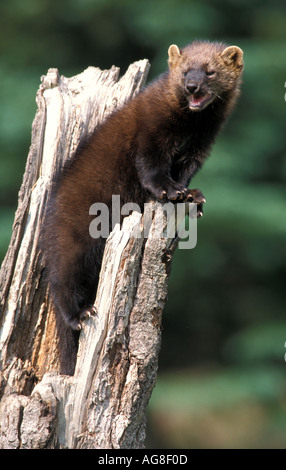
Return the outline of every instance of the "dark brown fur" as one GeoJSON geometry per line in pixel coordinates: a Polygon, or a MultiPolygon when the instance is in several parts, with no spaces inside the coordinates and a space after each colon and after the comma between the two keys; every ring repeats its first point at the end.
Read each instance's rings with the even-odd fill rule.
{"type": "MultiPolygon", "coordinates": [[[[132,202],[142,206],[148,199],[189,200],[201,204],[204,198],[199,191],[186,189],[191,179],[204,162],[217,133],[233,107],[239,92],[240,78],[243,66],[241,50],[234,46],[228,47],[222,43],[194,42],[182,50],[173,45],[169,49],[169,70],[123,107],[115,112],[97,129],[86,146],[78,151],[73,161],[67,167],[56,183],[54,195],[48,207],[43,246],[48,272],[48,278],[56,311],[74,331],[80,329],[80,312],[94,301],[105,240],[90,238],[89,225],[93,217],[89,216],[89,207],[96,202],[102,202],[110,206],[112,195],[120,195],[121,203],[132,202]]],[[[64,366],[64,372],[72,373],[73,365],[64,366]]],[[[74,352],[72,357],[67,358],[67,363],[74,363],[74,352]]]]}

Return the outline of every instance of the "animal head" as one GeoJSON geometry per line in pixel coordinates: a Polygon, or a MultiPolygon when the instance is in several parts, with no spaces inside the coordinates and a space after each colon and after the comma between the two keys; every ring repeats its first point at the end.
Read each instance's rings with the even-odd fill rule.
{"type": "Polygon", "coordinates": [[[243,52],[238,46],[227,46],[221,43],[201,41],[196,41],[182,49],[175,45],[170,46],[168,52],[168,60],[170,75],[178,85],[180,91],[188,102],[189,109],[193,111],[200,111],[205,108],[217,98],[221,98],[222,93],[233,90],[238,86],[240,77],[243,69],[243,52]]]}

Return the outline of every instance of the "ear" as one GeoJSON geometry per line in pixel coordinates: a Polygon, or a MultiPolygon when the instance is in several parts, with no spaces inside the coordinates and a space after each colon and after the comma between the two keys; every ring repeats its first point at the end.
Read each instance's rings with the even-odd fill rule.
{"type": "Polygon", "coordinates": [[[173,45],[170,46],[168,50],[168,61],[170,69],[176,67],[182,58],[181,51],[178,46],[173,44],[173,45]]]}
{"type": "Polygon", "coordinates": [[[221,55],[226,65],[233,66],[238,69],[242,69],[243,67],[243,52],[239,47],[235,46],[230,46],[225,49],[224,50],[221,55]]]}

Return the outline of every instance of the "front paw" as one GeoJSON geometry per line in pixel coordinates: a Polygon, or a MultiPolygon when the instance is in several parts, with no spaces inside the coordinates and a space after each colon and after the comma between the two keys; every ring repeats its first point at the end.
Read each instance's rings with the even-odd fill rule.
{"type": "Polygon", "coordinates": [[[182,185],[178,183],[174,183],[174,184],[168,186],[168,188],[164,191],[165,195],[166,198],[170,201],[172,201],[177,202],[186,200],[187,195],[189,190],[182,185]]]}
{"type": "Polygon", "coordinates": [[[188,192],[186,196],[186,200],[193,203],[197,204],[197,218],[202,217],[203,215],[203,204],[206,203],[206,200],[204,196],[200,190],[198,189],[188,189],[188,192]]]}
{"type": "Polygon", "coordinates": [[[199,189],[188,189],[187,191],[186,200],[197,204],[205,203],[206,201],[205,197],[199,189]]]}

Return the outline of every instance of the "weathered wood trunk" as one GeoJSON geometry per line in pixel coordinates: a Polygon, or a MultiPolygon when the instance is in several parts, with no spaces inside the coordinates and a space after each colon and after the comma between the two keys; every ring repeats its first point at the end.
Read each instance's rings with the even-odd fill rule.
{"type": "MultiPolygon", "coordinates": [[[[39,251],[38,244],[46,203],[50,194],[52,177],[74,153],[77,147],[112,110],[134,96],[144,83],[149,69],[148,60],[133,63],[119,80],[119,69],[114,67],[107,71],[90,67],[81,74],[69,79],[59,76],[57,69],[50,69],[44,78],[37,94],[38,108],[32,130],[32,141],[22,185],[19,194],[19,201],[14,223],[12,239],[0,271],[0,448],[140,448],[144,446],[147,404],[155,384],[160,341],[162,311],[166,301],[168,276],[174,243],[171,238],[143,238],[143,217],[151,219],[153,212],[142,215],[135,212],[125,220],[121,230],[117,225],[107,241],[96,302],[98,315],[87,320],[81,333],[75,375],[71,377],[59,375],[58,342],[55,317],[43,275],[44,270],[39,251]]],[[[159,213],[163,209],[159,205],[155,209],[159,213]]]]}

